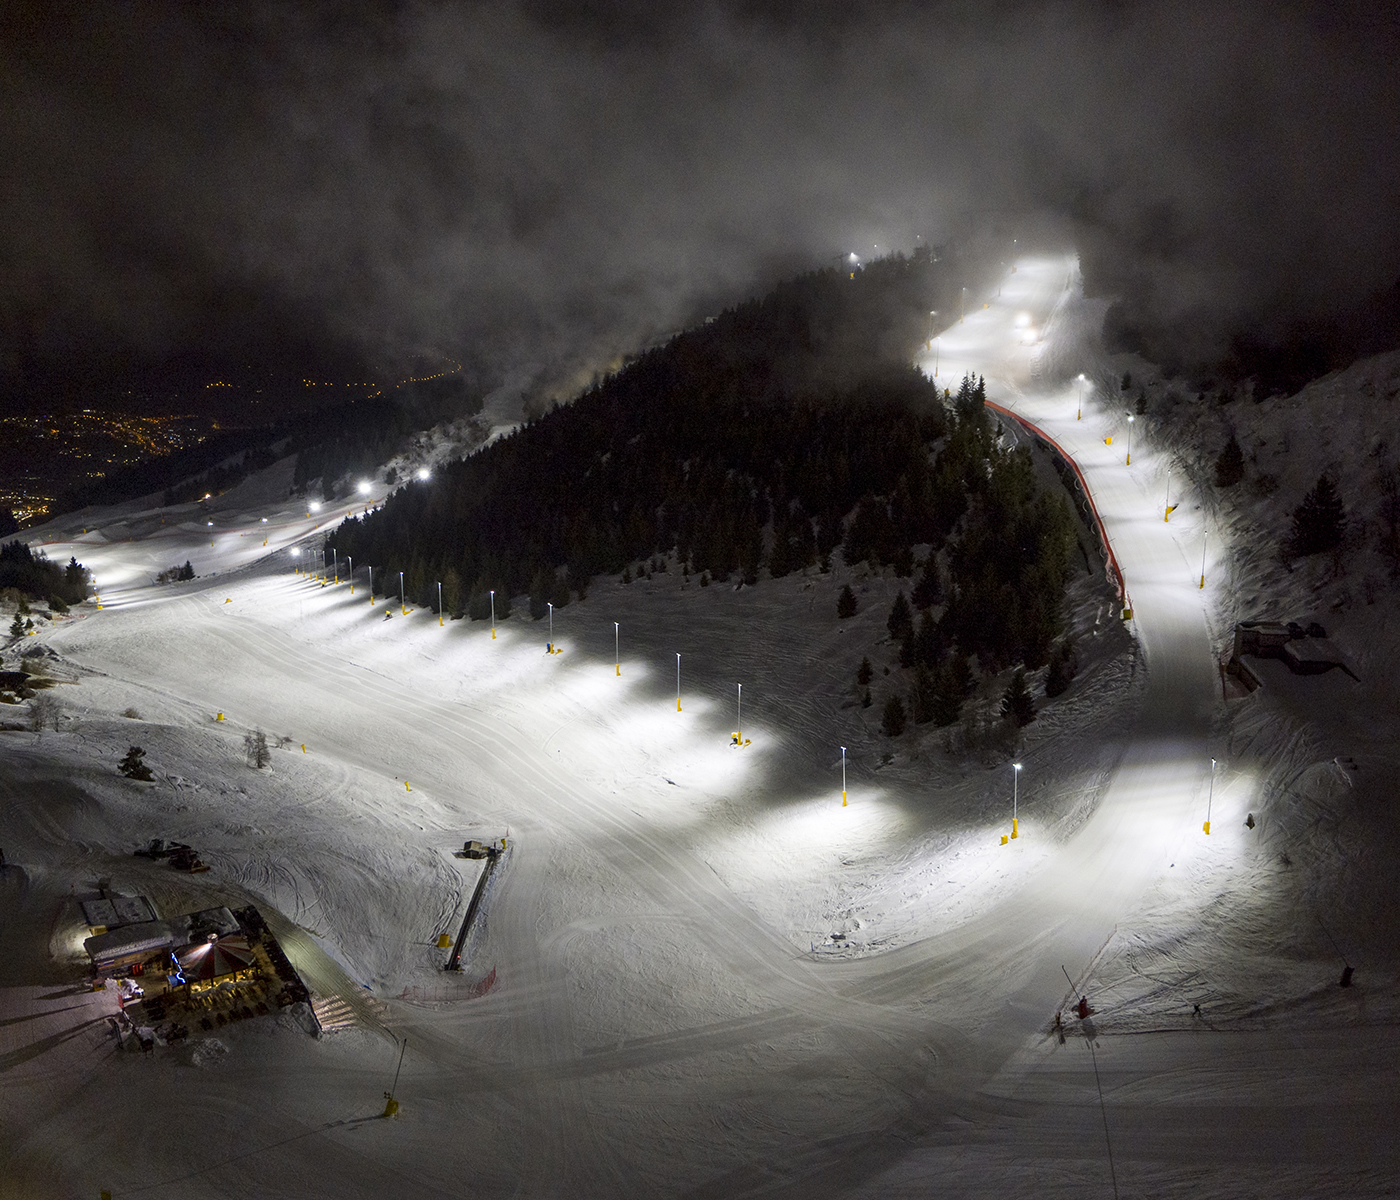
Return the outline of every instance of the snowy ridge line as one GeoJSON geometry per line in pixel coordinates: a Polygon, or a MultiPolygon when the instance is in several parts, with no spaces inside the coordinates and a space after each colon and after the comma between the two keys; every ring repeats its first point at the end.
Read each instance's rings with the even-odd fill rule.
{"type": "Polygon", "coordinates": [[[1119,598],[1128,608],[1126,583],[1111,542],[1107,529],[1099,512],[1086,479],[1077,462],[1056,440],[1031,421],[1008,408],[991,400],[985,400],[986,406],[1016,421],[1028,431],[1054,448],[1072,469],[1079,481],[1094,517],[1108,560],[1119,598]]]}

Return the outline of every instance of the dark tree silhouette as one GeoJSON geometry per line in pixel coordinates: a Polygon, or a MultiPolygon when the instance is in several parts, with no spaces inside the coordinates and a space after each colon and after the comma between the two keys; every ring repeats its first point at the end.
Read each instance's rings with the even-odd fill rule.
{"type": "Polygon", "coordinates": [[[844,585],[838,597],[837,606],[837,614],[839,619],[846,619],[855,615],[858,610],[858,600],[849,585],[844,585]]]}
{"type": "Polygon", "coordinates": [[[1233,431],[1216,461],[1215,468],[1215,479],[1217,486],[1224,488],[1235,486],[1244,478],[1245,469],[1243,453],[1233,431]]]}
{"type": "Polygon", "coordinates": [[[1293,514],[1291,535],[1288,542],[1288,551],[1295,556],[1302,557],[1328,550],[1340,545],[1345,531],[1345,511],[1340,495],[1330,478],[1325,474],[1320,477],[1293,514]]]}
{"type": "Polygon", "coordinates": [[[1000,709],[1002,716],[1010,719],[1020,728],[1034,721],[1036,713],[1034,701],[1027,686],[1024,668],[1018,668],[1003,695],[1000,709]]]}
{"type": "Polygon", "coordinates": [[[907,723],[907,715],[905,706],[901,698],[896,695],[888,699],[883,710],[882,731],[887,737],[894,738],[899,737],[905,730],[907,723]]]}
{"type": "Polygon", "coordinates": [[[153,781],[153,774],[149,767],[144,764],[144,751],[141,747],[132,745],[128,750],[118,769],[121,774],[128,778],[143,781],[153,781]]]}

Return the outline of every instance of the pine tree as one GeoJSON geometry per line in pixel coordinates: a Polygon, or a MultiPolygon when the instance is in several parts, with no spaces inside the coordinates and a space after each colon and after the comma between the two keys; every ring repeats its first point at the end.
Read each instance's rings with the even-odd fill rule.
{"type": "Polygon", "coordinates": [[[455,568],[449,567],[445,573],[442,583],[443,606],[446,612],[455,619],[462,614],[463,605],[462,586],[461,578],[455,568]]]}
{"type": "Polygon", "coordinates": [[[1294,556],[1306,556],[1334,548],[1341,543],[1345,527],[1345,513],[1341,498],[1330,478],[1323,474],[1292,515],[1292,534],[1287,548],[1294,556]]]}
{"type": "Polygon", "coordinates": [[[904,592],[901,590],[896,597],[887,620],[887,627],[891,637],[897,641],[903,641],[913,630],[912,613],[904,592]]]}
{"type": "Polygon", "coordinates": [[[873,677],[873,669],[868,657],[864,657],[861,662],[857,674],[857,682],[858,686],[863,688],[868,686],[873,677]]]}
{"type": "Polygon", "coordinates": [[[942,647],[937,623],[933,619],[931,613],[926,610],[922,615],[914,639],[913,659],[916,664],[930,668],[936,664],[942,647]]]}
{"type": "Polygon", "coordinates": [[[128,751],[118,768],[119,772],[128,778],[143,781],[151,782],[154,778],[150,768],[145,765],[143,761],[145,752],[142,748],[133,745],[129,747],[128,751]]]}
{"type": "Polygon", "coordinates": [[[937,683],[935,675],[922,665],[916,668],[910,696],[914,724],[925,724],[934,719],[937,709],[937,683]]]}
{"type": "Polygon", "coordinates": [[[934,555],[931,552],[924,564],[922,572],[912,591],[912,602],[917,609],[926,609],[943,601],[942,585],[934,555]]]}
{"type": "Polygon", "coordinates": [[[547,615],[548,606],[552,599],[552,592],[555,580],[552,572],[542,569],[536,572],[530,586],[528,611],[532,620],[538,621],[547,615]]]}
{"type": "Polygon", "coordinates": [[[19,612],[17,610],[9,629],[10,636],[18,638],[25,636],[25,630],[23,620],[19,612]]]}
{"type": "Polygon", "coordinates": [[[245,754],[248,766],[258,769],[268,766],[270,762],[270,753],[265,733],[258,729],[246,733],[244,739],[245,754]]]}
{"type": "Polygon", "coordinates": [[[1024,727],[1035,719],[1035,705],[1027,687],[1024,668],[1018,668],[1015,673],[1003,696],[1000,709],[1002,716],[1011,719],[1019,727],[1024,727]]]}
{"type": "Polygon", "coordinates": [[[1244,459],[1241,448],[1233,432],[1216,460],[1215,469],[1215,479],[1217,486],[1224,488],[1238,484],[1244,478],[1244,459]]]}
{"type": "Polygon", "coordinates": [[[858,601],[849,584],[844,586],[838,597],[837,614],[839,619],[846,619],[855,615],[858,610],[858,601]]]}
{"type": "Polygon", "coordinates": [[[1067,638],[1058,644],[1051,658],[1044,687],[1046,697],[1055,697],[1066,691],[1077,670],[1077,658],[1071,641],[1067,638]]]}
{"type": "Polygon", "coordinates": [[[907,717],[905,705],[898,695],[890,697],[883,708],[882,732],[888,737],[893,738],[900,736],[904,731],[907,723],[907,717]]]}

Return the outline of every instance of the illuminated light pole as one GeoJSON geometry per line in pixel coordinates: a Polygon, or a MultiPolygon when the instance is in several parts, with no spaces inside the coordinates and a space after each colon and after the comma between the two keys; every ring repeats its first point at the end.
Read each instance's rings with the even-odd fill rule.
{"type": "Polygon", "coordinates": [[[847,806],[846,764],[846,747],[841,746],[842,758],[842,787],[843,807],[847,806]]]}
{"type": "Polygon", "coordinates": [[[349,565],[349,575],[350,593],[353,597],[353,557],[348,555],[347,558],[349,565]]]}
{"type": "Polygon", "coordinates": [[[929,349],[933,349],[934,335],[934,319],[937,314],[937,310],[930,310],[929,341],[929,349]]]}
{"type": "Polygon", "coordinates": [[[1081,372],[1078,377],[1077,402],[1077,420],[1082,420],[1082,399],[1085,377],[1081,372]]]}
{"type": "Polygon", "coordinates": [[[338,550],[334,547],[333,550],[334,581],[338,586],[338,550]]]}
{"type": "Polygon", "coordinates": [[[735,742],[736,746],[742,746],[743,742],[742,735],[742,685],[740,682],[737,686],[738,690],[737,695],[737,711],[735,742]]]}
{"type": "Polygon", "coordinates": [[[1206,557],[1208,537],[1208,529],[1203,524],[1203,537],[1202,562],[1199,589],[1203,591],[1205,584],[1205,573],[1206,557]]]}
{"type": "Polygon", "coordinates": [[[547,643],[547,653],[552,654],[553,650],[552,625],[552,618],[553,606],[552,602],[547,602],[549,626],[549,639],[547,643]]]}
{"type": "Polygon", "coordinates": [[[406,616],[406,602],[404,594],[404,574],[401,570],[400,574],[401,605],[402,615],[406,616]]]}
{"type": "Polygon", "coordinates": [[[960,312],[959,323],[964,323],[965,319],[965,310],[966,288],[964,285],[960,292],[960,312]]]}
{"type": "Polygon", "coordinates": [[[1164,506],[1164,523],[1169,522],[1170,515],[1176,506],[1170,503],[1170,494],[1171,472],[1170,466],[1167,473],[1166,492],[1164,506]]]}
{"type": "Polygon", "coordinates": [[[442,586],[440,581],[437,582],[438,600],[439,620],[440,628],[443,627],[442,593],[442,586]]]}
{"type": "Polygon", "coordinates": [[[373,589],[372,564],[368,567],[369,582],[369,603],[372,607],[374,602],[373,593],[373,589]]]}
{"type": "Polygon", "coordinates": [[[1014,769],[1013,782],[1013,823],[1011,835],[1013,840],[1018,838],[1018,815],[1017,811],[1018,805],[1019,775],[1022,769],[1022,764],[1018,762],[1012,764],[1014,769]]]}
{"type": "Polygon", "coordinates": [[[1127,415],[1128,425],[1128,444],[1125,465],[1131,466],[1131,452],[1133,427],[1135,419],[1134,414],[1130,413],[1127,415]]]}
{"type": "Polygon", "coordinates": [[[1216,768],[1216,759],[1212,758],[1212,765],[1208,795],[1207,817],[1203,825],[1203,830],[1204,834],[1209,835],[1211,822],[1210,817],[1213,798],[1213,787],[1216,768]]]}
{"type": "Polygon", "coordinates": [[[615,622],[615,654],[616,676],[620,678],[620,623],[615,622]]]}
{"type": "Polygon", "coordinates": [[[494,590],[490,590],[491,617],[491,634],[493,641],[496,637],[494,603],[494,590]]]}
{"type": "Polygon", "coordinates": [[[678,652],[676,655],[677,663],[677,712],[681,713],[681,656],[678,652]]]}

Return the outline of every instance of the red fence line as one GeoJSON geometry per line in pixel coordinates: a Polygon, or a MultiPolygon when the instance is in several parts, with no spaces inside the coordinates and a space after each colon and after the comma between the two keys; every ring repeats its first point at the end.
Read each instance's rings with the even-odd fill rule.
{"type": "Polygon", "coordinates": [[[1106,527],[1097,509],[1092,493],[1078,464],[1053,438],[1029,420],[1000,404],[987,400],[986,407],[1014,420],[1033,435],[1051,445],[1073,471],[1078,479],[1096,522],[1119,597],[1125,608],[1129,607],[1125,580],[1112,547],[1106,527]]]}

